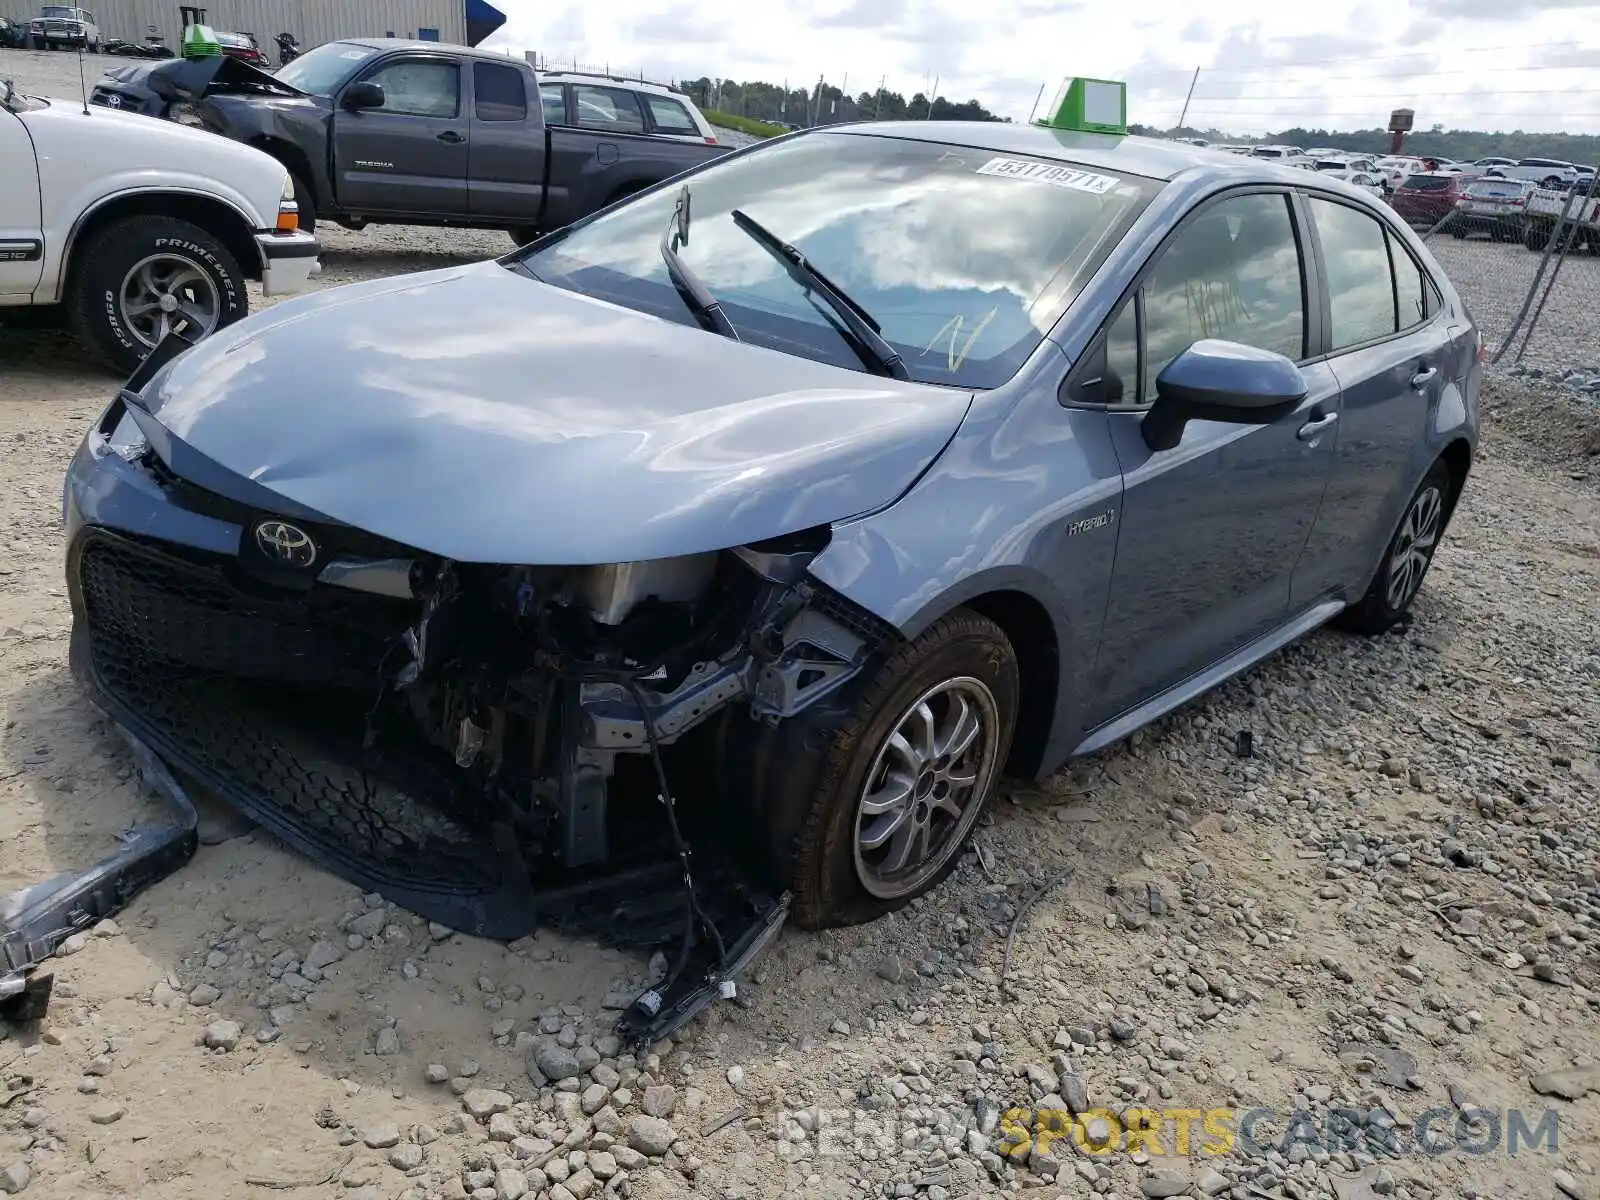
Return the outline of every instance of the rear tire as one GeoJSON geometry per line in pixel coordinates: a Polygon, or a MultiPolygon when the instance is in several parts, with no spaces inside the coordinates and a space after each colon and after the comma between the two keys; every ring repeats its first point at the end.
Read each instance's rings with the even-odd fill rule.
{"type": "Polygon", "coordinates": [[[524,246],[535,240],[539,235],[539,231],[533,227],[515,227],[505,231],[518,247],[524,246]]]}
{"type": "Polygon", "coordinates": [[[203,336],[243,318],[249,309],[244,274],[227,248],[210,232],[184,221],[158,216],[132,216],[115,221],[94,233],[74,254],[73,277],[66,301],[76,335],[110,368],[126,377],[151,352],[164,326],[163,321],[183,311],[197,318],[203,336]],[[172,297],[172,309],[150,299],[157,294],[172,297]]]}
{"type": "Polygon", "coordinates": [[[1000,627],[979,614],[958,609],[888,655],[876,668],[797,718],[770,729],[733,717],[722,733],[731,797],[756,800],[756,864],[793,893],[793,919],[804,929],[864,923],[903,906],[932,889],[955,868],[1010,753],[1020,699],[1019,674],[1014,650],[1000,627]],[[896,871],[894,857],[906,849],[906,865],[896,871]],[[939,750],[959,745],[953,756],[939,750]]]}
{"type": "Polygon", "coordinates": [[[1444,530],[1456,484],[1445,462],[1435,462],[1408,502],[1377,571],[1364,597],[1335,618],[1338,625],[1351,631],[1370,636],[1388,631],[1404,619],[1421,587],[1444,530]]]}

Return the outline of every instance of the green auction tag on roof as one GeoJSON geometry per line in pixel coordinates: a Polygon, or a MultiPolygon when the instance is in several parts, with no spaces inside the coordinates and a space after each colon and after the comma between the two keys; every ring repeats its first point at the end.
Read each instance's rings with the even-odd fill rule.
{"type": "Polygon", "coordinates": [[[1127,134],[1126,85],[1121,82],[1071,76],[1061,85],[1051,103],[1047,116],[1035,121],[1037,125],[1065,131],[1093,132],[1120,135],[1127,134]]]}

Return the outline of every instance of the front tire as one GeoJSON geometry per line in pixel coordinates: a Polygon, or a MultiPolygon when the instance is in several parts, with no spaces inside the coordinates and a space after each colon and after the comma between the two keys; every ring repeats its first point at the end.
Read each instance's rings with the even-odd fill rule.
{"type": "Polygon", "coordinates": [[[1455,487],[1450,471],[1443,462],[1435,462],[1406,507],[1377,572],[1363,598],[1340,615],[1338,623],[1349,630],[1371,636],[1388,631],[1403,620],[1418,593],[1439,544],[1455,487]]]}
{"type": "MultiPolygon", "coordinates": [[[[820,725],[802,717],[756,735],[759,745],[725,760],[735,765],[737,791],[760,798],[762,828],[757,838],[771,867],[793,892],[792,918],[804,929],[864,923],[903,906],[934,888],[955,868],[1010,753],[1021,697],[1016,654],[1000,627],[977,613],[958,609],[891,653],[871,674],[858,679],[837,703],[822,702],[820,725]]],[[[728,742],[744,739],[739,729],[728,742]]]]}
{"type": "Polygon", "coordinates": [[[81,340],[109,367],[125,376],[135,370],[180,315],[188,317],[196,328],[189,336],[206,336],[246,315],[249,306],[243,271],[223,243],[204,229],[184,221],[157,216],[134,216],[115,221],[96,232],[74,255],[74,279],[67,299],[74,328],[81,340]]]}

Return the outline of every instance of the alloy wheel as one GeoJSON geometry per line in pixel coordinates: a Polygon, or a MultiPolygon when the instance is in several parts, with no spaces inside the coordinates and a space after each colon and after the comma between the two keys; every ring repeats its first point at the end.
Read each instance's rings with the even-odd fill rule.
{"type": "Polygon", "coordinates": [[[142,259],[127,272],[118,291],[119,305],[123,321],[138,340],[152,349],[167,334],[178,317],[186,317],[202,336],[214,332],[223,307],[217,285],[209,273],[189,258],[173,254],[157,254],[142,259]]]}
{"type": "Polygon", "coordinates": [[[1400,610],[1412,599],[1420,585],[1438,541],[1443,514],[1443,494],[1437,486],[1429,486],[1421,491],[1412,502],[1398,531],[1390,558],[1385,598],[1392,612],[1400,610]]]}
{"type": "Polygon", "coordinates": [[[976,678],[964,676],[947,680],[923,692],[900,716],[876,753],[857,804],[854,853],[856,875],[865,890],[879,899],[895,899],[913,894],[938,875],[964,842],[996,774],[1000,724],[999,707],[987,684],[976,678]]]}

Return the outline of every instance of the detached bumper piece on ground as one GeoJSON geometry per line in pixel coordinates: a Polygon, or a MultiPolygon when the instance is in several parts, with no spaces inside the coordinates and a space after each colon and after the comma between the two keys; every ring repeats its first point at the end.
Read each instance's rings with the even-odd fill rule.
{"type": "Polygon", "coordinates": [[[115,468],[188,519],[230,528],[238,541],[227,553],[128,535],[69,516],[68,580],[74,609],[72,666],[111,716],[163,759],[332,871],[425,917],[473,935],[513,940],[543,925],[642,950],[662,949],[672,966],[621,1018],[621,1031],[635,1044],[666,1036],[714,999],[735,995],[734,979],[777,934],[789,912],[782,872],[762,867],[750,810],[707,763],[712,724],[738,702],[767,724],[789,719],[853,678],[889,633],[804,575],[826,537],[809,535],[718,553],[618,566],[558,568],[469,565],[436,559],[348,527],[256,512],[177,476],[148,448],[115,468]],[[313,545],[315,571],[294,564],[313,545]]]}
{"type": "Polygon", "coordinates": [[[0,1017],[21,1023],[41,1019],[48,1005],[54,977],[36,970],[71,936],[118,912],[134,895],[188,863],[197,846],[197,814],[171,773],[143,743],[125,731],[146,785],[169,806],[164,821],[135,828],[125,835],[120,849],[83,872],[66,872],[0,899],[0,1017]]]}

